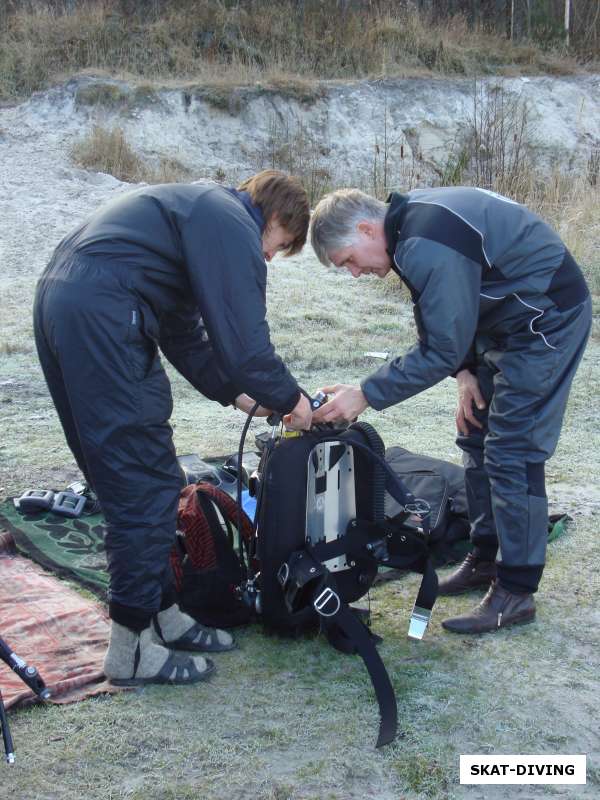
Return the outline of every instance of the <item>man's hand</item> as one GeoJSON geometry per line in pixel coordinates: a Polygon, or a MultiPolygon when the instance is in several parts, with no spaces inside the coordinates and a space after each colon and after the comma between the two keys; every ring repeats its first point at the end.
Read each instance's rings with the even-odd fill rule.
{"type": "Polygon", "coordinates": [[[309,430],[312,423],[312,410],[309,401],[305,395],[301,394],[300,399],[290,414],[284,416],[283,421],[286,428],[293,430],[309,430]]]}
{"type": "Polygon", "coordinates": [[[474,405],[479,410],[485,409],[486,405],[480,390],[477,378],[468,370],[463,370],[456,375],[458,394],[458,403],[456,411],[456,426],[459,433],[465,435],[469,435],[469,424],[480,429],[483,427],[474,414],[474,405]]]}
{"type": "MultiPolygon", "coordinates": [[[[246,394],[240,394],[235,399],[233,404],[237,408],[243,411],[247,414],[249,414],[256,402],[255,400],[246,394]]],[[[265,417],[270,415],[271,411],[259,405],[254,415],[260,417],[265,417]]]]}
{"type": "Polygon", "coordinates": [[[331,385],[323,388],[319,391],[335,395],[332,399],[319,408],[313,415],[313,421],[317,423],[324,422],[353,421],[369,406],[361,387],[341,384],[331,385]]]}

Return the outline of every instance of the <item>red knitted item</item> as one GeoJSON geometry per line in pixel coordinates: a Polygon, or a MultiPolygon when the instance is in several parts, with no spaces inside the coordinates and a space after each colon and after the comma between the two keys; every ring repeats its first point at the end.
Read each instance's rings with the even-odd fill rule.
{"type": "MultiPolygon", "coordinates": [[[[216,554],[210,526],[197,499],[197,493],[201,491],[212,499],[224,517],[237,527],[239,517],[242,537],[248,541],[253,537],[253,525],[245,512],[238,513],[238,505],[228,494],[209,483],[201,481],[187,486],[182,490],[179,502],[177,527],[184,535],[185,550],[194,568],[200,570],[213,568],[217,566],[216,554]]],[[[176,542],[171,552],[170,558],[175,580],[176,590],[181,590],[183,575],[181,546],[176,542]]]]}

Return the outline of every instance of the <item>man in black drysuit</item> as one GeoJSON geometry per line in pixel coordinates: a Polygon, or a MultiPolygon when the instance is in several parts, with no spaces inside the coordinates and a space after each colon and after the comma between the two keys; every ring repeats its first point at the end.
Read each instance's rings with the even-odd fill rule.
{"type": "Polygon", "coordinates": [[[168,421],[172,411],[172,394],[158,351],[202,394],[225,405],[233,403],[248,412],[255,401],[287,415],[291,427],[310,427],[310,404],[271,344],[265,315],[266,263],[276,252],[297,253],[306,240],[309,216],[307,195],[297,180],[277,171],[266,171],[245,181],[238,191],[212,183],[148,186],[117,197],[61,241],[37,285],[34,313],[35,336],[41,365],[71,451],[98,499],[107,522],[106,549],[110,580],[109,605],[111,636],[104,669],[111,681],[125,685],[156,682],[187,683],[202,679],[213,670],[211,661],[193,652],[231,649],[233,642],[228,632],[204,628],[179,610],[172,593],[169,554],[175,539],[177,507],[182,481],[168,421]]]}
{"type": "Polygon", "coordinates": [[[419,340],[413,348],[367,377],[359,387],[336,384],[323,389],[336,395],[314,415],[314,422],[355,418],[367,408],[384,409],[436,384],[447,376],[456,375],[459,390],[457,443],[463,450],[473,550],[455,573],[440,583],[440,594],[458,594],[479,587],[490,587],[484,599],[473,611],[442,623],[447,630],[472,634],[534,619],[534,598],[544,568],[547,534],[547,502],[543,467],[556,448],[571,383],[585,347],[591,324],[591,298],[582,273],[558,235],[528,208],[481,188],[428,188],[390,196],[388,205],[355,190],[336,191],[318,203],[311,225],[312,244],[321,262],[347,268],[355,277],[369,272],[384,278],[392,269],[411,290],[419,340]]]}

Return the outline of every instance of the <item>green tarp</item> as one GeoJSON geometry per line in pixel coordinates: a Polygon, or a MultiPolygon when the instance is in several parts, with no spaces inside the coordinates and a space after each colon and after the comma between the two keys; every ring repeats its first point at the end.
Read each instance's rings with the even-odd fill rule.
{"type": "Polygon", "coordinates": [[[0,525],[6,528],[12,535],[19,552],[25,555],[56,574],[73,579],[104,599],[108,583],[104,545],[105,524],[101,514],[96,514],[73,519],[62,517],[49,511],[33,514],[22,514],[14,506],[12,500],[6,500],[0,507],[0,525]]]}

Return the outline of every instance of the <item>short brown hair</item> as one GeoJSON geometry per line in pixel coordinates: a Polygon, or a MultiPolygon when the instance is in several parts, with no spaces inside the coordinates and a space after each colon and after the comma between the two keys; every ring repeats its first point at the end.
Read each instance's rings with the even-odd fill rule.
{"type": "Polygon", "coordinates": [[[292,238],[291,244],[284,252],[284,256],[290,256],[299,252],[306,242],[310,217],[310,208],[307,194],[299,179],[277,170],[265,170],[245,180],[238,186],[238,190],[248,192],[252,202],[260,208],[267,225],[272,222],[275,215],[279,223],[292,238]]]}

